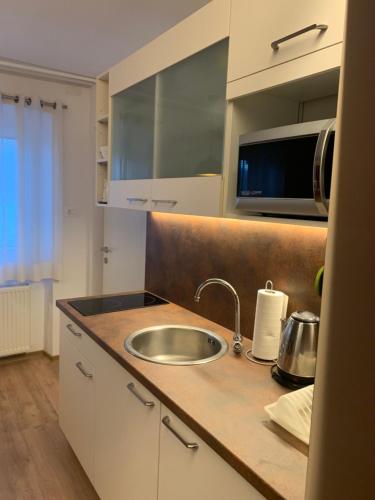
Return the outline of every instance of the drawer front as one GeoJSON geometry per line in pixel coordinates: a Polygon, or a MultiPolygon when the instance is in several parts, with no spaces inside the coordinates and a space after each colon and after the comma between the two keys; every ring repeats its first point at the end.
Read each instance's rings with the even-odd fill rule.
{"type": "Polygon", "coordinates": [[[145,179],[147,180],[134,180],[110,181],[109,186],[109,206],[128,209],[146,211],[151,209],[151,180],[145,179]]]}
{"type": "Polygon", "coordinates": [[[95,377],[94,367],[91,364],[69,340],[65,335],[61,338],[60,361],[59,416],[59,423],[63,431],[89,478],[93,481],[94,473],[94,437],[95,393],[94,389],[95,377]]]}
{"type": "Polygon", "coordinates": [[[216,216],[221,215],[222,191],[222,176],[213,176],[211,177],[200,177],[165,179],[154,179],[152,183],[151,211],[181,214],[216,216]]]}
{"type": "Polygon", "coordinates": [[[301,2],[297,0],[285,0],[277,2],[273,0],[265,0],[260,3],[254,0],[233,0],[232,5],[230,46],[229,51],[228,81],[232,81],[255,73],[343,41],[346,0],[332,0],[328,2],[324,0],[311,0],[307,2],[301,2]],[[275,50],[271,47],[271,43],[293,34],[314,24],[328,26],[327,30],[312,29],[279,44],[279,48],[275,50]]]}

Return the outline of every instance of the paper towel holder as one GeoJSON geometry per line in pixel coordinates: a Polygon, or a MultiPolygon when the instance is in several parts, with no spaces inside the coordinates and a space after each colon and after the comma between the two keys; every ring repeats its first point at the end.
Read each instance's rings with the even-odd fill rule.
{"type": "MultiPolygon", "coordinates": [[[[277,357],[273,358],[275,359],[269,360],[261,359],[253,355],[252,348],[248,350],[245,353],[246,358],[250,361],[257,364],[264,365],[272,366],[276,363],[277,359],[277,357]]],[[[274,289],[273,281],[271,280],[267,280],[265,284],[264,290],[266,293],[275,295],[277,293],[274,289]]],[[[284,318],[280,318],[282,324],[284,318]]],[[[280,325],[280,332],[282,328],[282,325],[280,325]]]]}
{"type": "Polygon", "coordinates": [[[271,280],[267,280],[265,286],[265,291],[269,293],[275,293],[273,289],[273,282],[271,280]]]}

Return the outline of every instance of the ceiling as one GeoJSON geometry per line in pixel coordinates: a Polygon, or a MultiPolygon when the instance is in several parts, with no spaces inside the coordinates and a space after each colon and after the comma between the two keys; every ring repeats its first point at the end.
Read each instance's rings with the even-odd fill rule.
{"type": "Polygon", "coordinates": [[[30,64],[88,76],[96,76],[207,3],[210,0],[1,0],[0,23],[0,58],[10,59],[30,64]]]}

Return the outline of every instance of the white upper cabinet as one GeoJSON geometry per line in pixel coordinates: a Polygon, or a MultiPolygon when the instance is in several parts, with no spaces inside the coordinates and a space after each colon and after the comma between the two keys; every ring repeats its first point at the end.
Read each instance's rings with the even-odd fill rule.
{"type": "Polygon", "coordinates": [[[230,0],[214,0],[109,70],[110,120],[110,160],[108,205],[130,209],[202,215],[221,215],[223,209],[221,204],[228,53],[228,42],[230,18],[230,0]]]}
{"type": "Polygon", "coordinates": [[[221,202],[226,101],[225,97],[228,53],[228,39],[224,39],[145,80],[112,96],[111,135],[111,177],[109,187],[109,205],[136,210],[151,210],[187,214],[221,216],[221,202]]]}
{"type": "Polygon", "coordinates": [[[110,69],[109,92],[111,96],[144,80],[202,50],[229,36],[230,0],[213,0],[197,11],[110,69]]]}
{"type": "MultiPolygon", "coordinates": [[[[232,0],[228,75],[228,82],[232,82],[258,73],[285,63],[339,44],[343,41],[346,0],[311,0],[307,2],[302,2],[298,0],[284,0],[280,1],[266,0],[259,2],[255,0],[232,0]]],[[[324,55],[320,53],[321,71],[328,70],[324,55]]],[[[313,57],[311,72],[318,72],[319,68],[313,57]]],[[[294,80],[293,65],[289,70],[289,80],[294,80]]],[[[337,59],[331,56],[331,64],[335,64],[337,59]]],[[[337,47],[329,52],[337,54],[337,47]]],[[[310,59],[303,60],[308,67],[310,59]]],[[[229,90],[229,97],[234,97],[229,90]]],[[[271,85],[278,82],[270,81],[271,85]]],[[[282,72],[282,68],[276,71],[282,72]]]]}
{"type": "Polygon", "coordinates": [[[192,215],[218,216],[221,214],[222,198],[222,176],[209,176],[207,177],[198,177],[167,179],[154,179],[152,183],[152,191],[151,206],[150,210],[159,212],[163,212],[192,215]]]}
{"type": "Polygon", "coordinates": [[[109,206],[113,207],[130,209],[135,210],[142,210],[146,211],[151,210],[151,199],[152,181],[147,179],[140,179],[136,180],[124,180],[110,181],[109,188],[109,206]]]}

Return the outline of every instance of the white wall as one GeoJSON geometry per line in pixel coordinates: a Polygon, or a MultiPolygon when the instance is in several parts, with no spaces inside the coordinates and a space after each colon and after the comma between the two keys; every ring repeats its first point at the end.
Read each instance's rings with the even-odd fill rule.
{"type": "Polygon", "coordinates": [[[100,262],[96,263],[94,253],[95,245],[102,240],[102,209],[94,206],[94,176],[95,156],[94,139],[95,89],[14,75],[0,73],[0,91],[9,94],[36,95],[51,101],[58,99],[69,107],[64,111],[63,192],[63,268],[61,281],[54,284],[49,294],[47,286],[44,291],[38,286],[33,286],[33,334],[32,343],[34,351],[43,347],[51,355],[58,354],[59,327],[58,320],[58,312],[54,304],[56,299],[83,295],[99,292],[100,283],[99,274],[100,262]],[[40,333],[45,325],[45,332],[40,333]]]}

